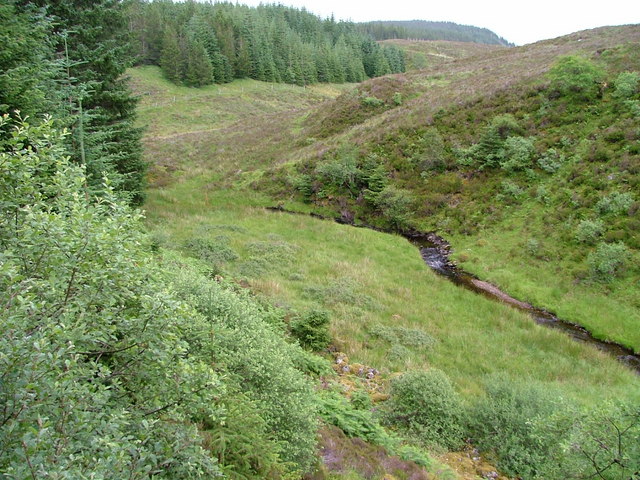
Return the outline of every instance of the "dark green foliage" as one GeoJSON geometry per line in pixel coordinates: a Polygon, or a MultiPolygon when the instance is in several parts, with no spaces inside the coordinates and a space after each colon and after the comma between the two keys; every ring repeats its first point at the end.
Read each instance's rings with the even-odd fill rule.
{"type": "Polygon", "coordinates": [[[302,85],[319,82],[361,82],[368,76],[377,76],[405,71],[404,53],[396,47],[380,46],[348,22],[336,22],[332,18],[324,21],[308,12],[280,5],[262,5],[256,8],[228,3],[205,4],[157,2],[149,3],[135,1],[130,3],[128,13],[140,63],[160,64],[168,78],[177,83],[199,86],[214,82],[220,83],[246,77],[269,82],[284,82],[302,85]],[[200,44],[204,50],[194,46],[194,42],[200,44]]]}
{"type": "MultiPolygon", "coordinates": [[[[33,97],[28,108],[38,107],[33,113],[55,113],[58,121],[73,132],[68,138],[68,147],[74,161],[86,166],[90,191],[98,193],[102,190],[103,178],[107,174],[115,189],[124,193],[132,204],[140,204],[144,197],[145,172],[146,168],[141,156],[140,130],[134,126],[136,100],[131,93],[123,74],[132,61],[130,55],[121,3],[108,0],[87,3],[75,0],[37,1],[15,0],[17,18],[27,18],[31,26],[23,35],[16,31],[17,38],[22,38],[24,48],[33,43],[32,51],[29,55],[19,54],[13,56],[18,63],[9,73],[14,75],[19,72],[25,86],[33,97]],[[36,6],[51,22],[33,19],[36,6]],[[56,81],[46,83],[46,91],[42,76],[56,81]],[[39,101],[46,96],[48,102],[39,101]],[[48,40],[42,39],[46,32],[48,40]]],[[[21,98],[13,98],[7,109],[22,108],[21,98]]],[[[26,23],[14,22],[13,28],[19,29],[26,23]]]]}
{"type": "Polygon", "coordinates": [[[232,248],[227,245],[228,241],[224,238],[218,238],[214,241],[198,238],[194,238],[187,241],[185,245],[188,250],[196,257],[210,264],[219,265],[238,259],[238,255],[232,248]]]}
{"type": "Polygon", "coordinates": [[[587,102],[596,99],[600,92],[601,84],[604,78],[604,70],[591,61],[583,57],[577,56],[566,56],[557,61],[550,71],[549,76],[551,80],[551,96],[562,96],[574,101],[581,102],[587,102]]]}
{"type": "Polygon", "coordinates": [[[440,22],[417,20],[410,21],[377,21],[357,24],[361,30],[373,36],[376,40],[399,39],[444,40],[460,42],[469,42],[499,45],[512,46],[513,44],[498,36],[488,29],[456,24],[452,22],[440,22]]]}
{"type": "Polygon", "coordinates": [[[3,47],[0,51],[0,115],[18,109],[24,117],[46,111],[53,113],[53,108],[60,108],[55,104],[56,97],[45,90],[53,86],[51,82],[56,75],[57,69],[52,60],[52,48],[48,36],[51,26],[48,20],[35,7],[21,10],[10,1],[3,1],[0,5],[0,43],[3,47]]]}
{"type": "Polygon", "coordinates": [[[371,443],[389,448],[394,446],[394,438],[390,436],[373,415],[371,411],[356,408],[343,397],[336,393],[328,392],[320,396],[320,404],[319,413],[323,421],[339,428],[349,437],[357,437],[371,443]]]}
{"type": "Polygon", "coordinates": [[[596,209],[600,215],[604,215],[608,214],[617,215],[625,214],[631,207],[634,202],[634,198],[632,194],[628,192],[621,193],[617,192],[613,192],[599,200],[596,205],[596,209]]]}
{"type": "Polygon", "coordinates": [[[552,456],[557,450],[561,441],[565,438],[570,415],[561,398],[554,392],[522,382],[517,383],[504,378],[494,378],[488,382],[486,389],[486,397],[478,401],[469,413],[468,426],[472,441],[479,449],[495,459],[499,468],[509,475],[527,479],[545,478],[544,473],[552,463],[552,456]]]}
{"type": "Polygon", "coordinates": [[[376,206],[393,227],[402,229],[407,227],[409,219],[413,212],[412,207],[415,201],[412,193],[407,190],[397,188],[391,185],[387,185],[376,197],[375,202],[376,206]]]}
{"type": "Polygon", "coordinates": [[[453,449],[461,446],[463,438],[463,429],[462,424],[463,412],[461,400],[445,373],[436,369],[425,371],[408,372],[391,382],[391,396],[385,408],[385,422],[414,436],[426,445],[437,445],[453,449]]]}
{"type": "Polygon", "coordinates": [[[290,329],[292,334],[300,343],[304,347],[314,351],[319,351],[325,349],[329,344],[331,340],[328,328],[330,322],[329,313],[324,310],[310,310],[301,316],[294,318],[290,324],[290,329]]]}

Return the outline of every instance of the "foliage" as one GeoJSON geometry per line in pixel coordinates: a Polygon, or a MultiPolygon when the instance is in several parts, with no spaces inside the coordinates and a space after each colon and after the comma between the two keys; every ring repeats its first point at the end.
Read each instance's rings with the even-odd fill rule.
{"type": "MultiPolygon", "coordinates": [[[[314,462],[317,424],[315,414],[317,401],[310,381],[298,368],[296,364],[301,357],[300,347],[285,340],[279,327],[274,325],[264,307],[252,300],[247,292],[233,292],[221,284],[180,266],[176,266],[175,289],[179,296],[195,307],[206,320],[193,326],[184,334],[200,342],[191,347],[202,357],[212,359],[228,374],[228,382],[237,390],[241,390],[256,407],[265,423],[269,438],[278,448],[277,453],[281,463],[280,467],[293,471],[306,472],[314,462]]],[[[260,432],[247,432],[253,435],[260,432]]]]}
{"type": "Polygon", "coordinates": [[[319,414],[324,421],[339,428],[349,437],[357,437],[371,443],[392,449],[396,443],[396,439],[389,435],[379,422],[373,415],[371,411],[355,408],[343,397],[337,393],[329,392],[325,392],[320,397],[320,403],[319,414]]]}
{"type": "Polygon", "coordinates": [[[499,163],[501,168],[507,171],[512,172],[524,170],[531,167],[533,158],[535,151],[533,139],[516,136],[510,136],[505,141],[502,150],[499,154],[500,159],[499,163]]]}
{"type": "Polygon", "coordinates": [[[481,450],[495,457],[498,467],[509,475],[524,478],[545,478],[543,473],[549,466],[552,456],[565,436],[569,413],[561,398],[555,392],[522,382],[516,382],[500,377],[494,377],[488,381],[486,388],[486,396],[478,401],[469,412],[468,427],[474,444],[481,450]]]}
{"type": "Polygon", "coordinates": [[[328,312],[323,310],[310,310],[301,316],[293,319],[290,325],[291,333],[300,343],[304,347],[314,351],[319,351],[325,349],[329,344],[331,340],[328,328],[330,321],[328,312]]]}
{"type": "Polygon", "coordinates": [[[4,442],[0,452],[0,471],[13,478],[82,478],[86,476],[144,478],[198,478],[214,476],[220,473],[215,461],[201,446],[196,426],[190,421],[196,417],[215,422],[221,417],[216,398],[224,389],[208,363],[189,354],[189,346],[180,331],[198,315],[167,292],[152,259],[146,253],[139,225],[139,215],[117,201],[108,185],[102,198],[91,204],[86,197],[86,179],[81,168],[70,164],[62,151],[60,138],[47,120],[38,127],[13,122],[5,115],[0,123],[3,132],[0,159],[0,293],[2,336],[0,340],[0,374],[2,378],[0,432],[4,442]]]}
{"type": "Polygon", "coordinates": [[[640,74],[637,72],[630,72],[623,72],[618,75],[614,83],[615,88],[614,95],[616,98],[623,99],[628,99],[634,96],[638,93],[640,84],[640,74]]]}
{"type": "Polygon", "coordinates": [[[13,48],[9,49],[4,67],[9,68],[4,75],[7,98],[0,98],[4,111],[25,108],[31,115],[55,114],[57,123],[69,129],[71,134],[66,137],[67,147],[73,160],[85,166],[91,193],[100,194],[103,186],[103,176],[109,175],[112,187],[126,195],[131,204],[138,205],[143,202],[146,167],[141,155],[141,130],[133,125],[137,100],[131,93],[123,72],[132,64],[126,36],[122,2],[103,0],[89,3],[72,0],[38,1],[16,0],[4,3],[0,12],[0,28],[14,40],[7,42],[13,48]],[[14,10],[7,24],[6,9],[14,10]]]}
{"type": "MultiPolygon", "coordinates": [[[[508,138],[514,138],[522,133],[522,128],[511,114],[505,114],[494,117],[488,126],[486,126],[478,143],[463,152],[463,157],[469,157],[466,162],[463,158],[463,163],[476,163],[480,165],[480,168],[491,167],[497,167],[509,158],[505,158],[505,143],[508,138]]],[[[512,149],[517,149],[520,145],[518,140],[510,140],[514,144],[512,149]]],[[[525,147],[525,154],[527,150],[525,147]]]]}
{"type": "Polygon", "coordinates": [[[575,421],[570,435],[564,442],[563,449],[558,452],[553,473],[559,478],[574,478],[578,479],[597,478],[605,480],[619,480],[636,479],[640,470],[640,411],[637,405],[627,404],[613,404],[606,402],[599,407],[583,411],[575,421]]]}
{"type": "Polygon", "coordinates": [[[306,11],[274,4],[262,5],[256,8],[228,3],[203,4],[138,1],[129,2],[128,14],[131,33],[135,38],[136,52],[141,63],[160,65],[168,78],[176,83],[197,86],[230,81],[235,78],[249,77],[257,80],[305,85],[320,82],[360,82],[366,78],[405,71],[404,53],[396,47],[379,45],[349,22],[336,22],[333,18],[324,20],[306,11]]]}
{"type": "Polygon", "coordinates": [[[441,370],[431,369],[427,371],[407,372],[391,382],[391,395],[385,409],[385,421],[391,425],[415,436],[426,445],[438,445],[452,449],[461,446],[463,436],[462,417],[463,412],[461,400],[447,376],[441,370]]]}
{"type": "Polygon", "coordinates": [[[572,55],[560,58],[550,70],[549,75],[551,82],[551,91],[552,95],[559,95],[578,102],[585,102],[593,100],[597,97],[600,91],[600,84],[604,77],[604,72],[602,68],[586,58],[579,56],[572,55]]]}
{"type": "Polygon", "coordinates": [[[629,210],[634,201],[633,193],[627,192],[621,193],[619,192],[614,192],[600,199],[596,205],[596,210],[603,215],[609,214],[618,215],[625,213],[629,210]]]}
{"type": "Polygon", "coordinates": [[[580,243],[584,243],[589,245],[593,245],[603,233],[605,229],[604,223],[598,219],[591,220],[585,219],[578,224],[575,234],[575,240],[580,243]]]}
{"type": "Polygon", "coordinates": [[[565,158],[563,154],[554,148],[550,148],[536,160],[540,168],[546,172],[552,174],[559,170],[561,166],[565,163],[565,158]]]}
{"type": "Polygon", "coordinates": [[[606,282],[610,281],[618,275],[624,267],[630,256],[630,253],[627,247],[623,242],[611,243],[600,242],[597,246],[596,250],[592,252],[588,255],[587,260],[592,277],[597,280],[606,282]]]}
{"type": "Polygon", "coordinates": [[[430,348],[435,344],[436,340],[422,329],[414,329],[403,327],[396,327],[380,325],[375,325],[371,330],[371,334],[376,337],[383,339],[393,344],[399,344],[403,346],[407,346],[425,348],[430,348]]]}
{"type": "Polygon", "coordinates": [[[402,229],[407,227],[410,218],[412,214],[412,208],[414,201],[413,195],[409,190],[401,189],[391,185],[387,185],[376,197],[375,202],[376,207],[380,210],[386,219],[396,228],[402,229]]]}

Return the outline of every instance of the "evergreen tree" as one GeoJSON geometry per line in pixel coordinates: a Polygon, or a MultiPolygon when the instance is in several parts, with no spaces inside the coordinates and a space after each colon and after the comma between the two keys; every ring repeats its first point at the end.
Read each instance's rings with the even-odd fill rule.
{"type": "Polygon", "coordinates": [[[86,164],[91,190],[97,192],[101,190],[103,175],[108,174],[117,189],[126,193],[134,205],[142,202],[146,166],[142,160],[140,139],[141,131],[134,127],[136,100],[130,91],[123,74],[131,62],[122,4],[116,0],[101,0],[90,2],[79,0],[17,0],[16,4],[24,11],[30,11],[35,6],[42,8],[53,21],[55,38],[58,42],[54,45],[56,57],[61,59],[64,67],[60,80],[65,90],[67,117],[63,120],[73,133],[69,145],[72,157],[76,162],[86,164]]]}
{"type": "Polygon", "coordinates": [[[171,27],[167,27],[164,32],[160,61],[160,65],[164,73],[168,79],[175,83],[181,83],[183,76],[183,57],[177,32],[171,27]]]}
{"type": "Polygon", "coordinates": [[[202,44],[197,39],[187,39],[187,57],[185,77],[185,84],[189,86],[199,87],[213,83],[213,68],[207,52],[202,44]]]}

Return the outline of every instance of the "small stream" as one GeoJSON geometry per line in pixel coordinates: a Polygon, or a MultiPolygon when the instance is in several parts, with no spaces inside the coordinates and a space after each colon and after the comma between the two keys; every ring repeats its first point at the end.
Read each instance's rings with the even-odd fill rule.
{"type": "Polygon", "coordinates": [[[457,267],[449,258],[451,247],[447,241],[433,232],[421,232],[417,231],[395,232],[387,231],[364,224],[356,224],[346,221],[342,218],[335,218],[326,217],[316,214],[303,214],[287,210],[281,207],[272,207],[267,210],[300,215],[309,215],[315,218],[330,220],[360,228],[367,228],[387,233],[399,233],[419,249],[420,254],[426,265],[436,272],[459,286],[497,301],[505,303],[530,314],[534,321],[541,325],[561,331],[570,336],[574,340],[589,344],[610,355],[640,374],[640,354],[636,354],[633,350],[616,343],[598,339],[582,326],[565,320],[560,319],[551,313],[514,298],[510,296],[495,286],[478,278],[471,274],[457,267]]]}

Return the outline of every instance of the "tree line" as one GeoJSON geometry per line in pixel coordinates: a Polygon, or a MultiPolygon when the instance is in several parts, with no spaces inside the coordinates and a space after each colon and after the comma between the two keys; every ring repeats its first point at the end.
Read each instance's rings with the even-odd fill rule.
{"type": "Polygon", "coordinates": [[[263,81],[303,85],[321,82],[361,82],[367,78],[405,71],[404,53],[395,46],[381,46],[350,22],[336,21],[333,17],[323,19],[304,10],[272,4],[261,5],[255,8],[231,3],[209,3],[136,0],[130,3],[127,14],[137,63],[159,65],[168,79],[176,83],[195,87],[215,83],[225,83],[237,78],[250,78],[263,81]]]}
{"type": "Polygon", "coordinates": [[[358,28],[363,32],[372,36],[375,40],[402,39],[435,40],[441,40],[478,43],[496,45],[511,46],[515,45],[487,29],[468,25],[462,25],[451,22],[444,22],[417,20],[410,21],[372,21],[358,24],[358,28]]]}

